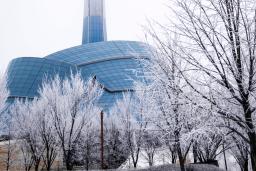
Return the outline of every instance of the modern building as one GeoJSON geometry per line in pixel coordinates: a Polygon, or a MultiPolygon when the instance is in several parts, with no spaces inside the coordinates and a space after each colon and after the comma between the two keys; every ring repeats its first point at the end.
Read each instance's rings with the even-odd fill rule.
{"type": "Polygon", "coordinates": [[[33,57],[23,57],[17,58],[11,61],[7,69],[8,79],[8,85],[10,92],[9,102],[11,102],[16,98],[33,98],[38,95],[38,90],[42,82],[45,77],[52,77],[58,73],[61,77],[67,76],[71,70],[76,70],[81,71],[82,76],[85,80],[92,76],[96,76],[97,80],[104,86],[105,90],[103,95],[99,103],[106,111],[112,106],[117,99],[121,98],[123,92],[132,89],[134,80],[138,79],[135,70],[141,67],[137,59],[136,58],[141,57],[145,58],[149,57],[151,53],[148,45],[142,42],[128,41],[107,41],[106,25],[105,18],[105,9],[104,0],[85,0],[85,7],[82,45],[66,49],[49,55],[43,58],[33,57]]]}

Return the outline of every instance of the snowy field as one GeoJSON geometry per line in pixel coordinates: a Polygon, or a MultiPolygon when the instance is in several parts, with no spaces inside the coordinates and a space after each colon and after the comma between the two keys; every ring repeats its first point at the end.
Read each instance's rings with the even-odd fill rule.
{"type": "MultiPolygon", "coordinates": [[[[171,157],[168,149],[164,148],[160,148],[156,150],[154,158],[154,166],[158,166],[160,167],[163,165],[167,165],[170,167],[171,162],[171,157]]],[[[227,151],[226,153],[227,159],[227,171],[240,171],[240,168],[234,157],[227,151]]],[[[148,167],[149,166],[147,156],[144,150],[142,150],[139,156],[138,164],[137,166],[138,168],[143,170],[144,171],[143,169],[148,167]]],[[[218,160],[219,166],[220,168],[224,170],[225,166],[223,154],[219,154],[216,159],[218,160]]],[[[132,161],[131,157],[119,168],[126,169],[132,168],[132,161]]],[[[193,154],[190,152],[188,155],[187,159],[187,163],[193,163],[193,154]]],[[[201,168],[204,165],[200,165],[201,168]]],[[[172,167],[174,167],[174,165],[171,166],[172,167]]],[[[250,167],[249,170],[251,171],[250,167]]],[[[205,170],[205,165],[204,168],[205,170]]]]}
{"type": "MultiPolygon", "coordinates": [[[[111,170],[107,170],[110,171],[180,171],[180,169],[178,165],[165,165],[161,166],[153,167],[141,169],[127,169],[111,170]]],[[[188,165],[187,167],[187,171],[207,171],[205,170],[210,171],[225,171],[222,169],[218,168],[214,166],[208,165],[188,165]]],[[[75,170],[78,171],[84,171],[82,170],[75,170]]],[[[99,170],[92,170],[95,171],[101,171],[99,170]]]]}

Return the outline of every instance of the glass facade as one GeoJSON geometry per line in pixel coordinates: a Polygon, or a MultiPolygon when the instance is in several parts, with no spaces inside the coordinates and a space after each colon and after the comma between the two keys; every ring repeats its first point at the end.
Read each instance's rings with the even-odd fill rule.
{"type": "Polygon", "coordinates": [[[85,0],[84,13],[84,19],[83,23],[84,23],[83,27],[84,27],[83,31],[83,35],[82,44],[92,43],[96,42],[105,41],[107,40],[106,28],[105,17],[104,0],[85,0]]]}
{"type": "Polygon", "coordinates": [[[32,98],[38,95],[37,91],[40,88],[41,84],[45,77],[50,78],[58,74],[62,77],[67,76],[72,70],[81,72],[82,77],[86,80],[90,77],[95,76],[100,83],[104,86],[105,90],[103,95],[100,100],[100,104],[106,111],[113,105],[116,100],[122,98],[122,93],[133,88],[133,81],[139,79],[136,75],[135,69],[141,67],[139,61],[135,58],[142,57],[146,58],[150,55],[150,51],[148,45],[140,42],[128,41],[105,41],[107,42],[90,43],[63,50],[49,55],[44,58],[24,57],[15,59],[10,63],[7,71],[8,77],[8,86],[10,90],[10,99],[23,97],[26,98],[32,98]]]}
{"type": "Polygon", "coordinates": [[[71,70],[76,71],[76,70],[75,66],[61,62],[48,59],[44,58],[26,57],[23,57],[21,58],[17,58],[11,61],[8,67],[7,73],[8,77],[8,87],[10,91],[10,97],[11,99],[23,97],[28,98],[32,98],[38,95],[38,89],[40,88],[41,84],[44,79],[54,77],[57,73],[62,78],[69,75],[71,71],[71,70]]]}

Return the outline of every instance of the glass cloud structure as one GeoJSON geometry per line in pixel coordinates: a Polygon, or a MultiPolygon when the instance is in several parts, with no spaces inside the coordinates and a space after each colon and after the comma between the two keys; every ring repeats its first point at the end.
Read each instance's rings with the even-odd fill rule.
{"type": "Polygon", "coordinates": [[[8,85],[10,92],[9,101],[13,101],[16,98],[33,98],[38,95],[38,91],[45,77],[54,77],[57,73],[61,77],[69,76],[71,70],[80,71],[82,76],[85,80],[95,75],[97,79],[104,87],[104,92],[102,97],[100,100],[100,106],[107,110],[114,104],[116,100],[122,98],[122,93],[133,88],[133,81],[138,79],[137,74],[135,70],[142,67],[136,58],[141,57],[146,58],[151,55],[149,47],[147,44],[141,42],[129,41],[106,41],[106,34],[104,4],[104,0],[85,0],[85,11],[83,35],[82,45],[62,50],[58,52],[49,55],[43,58],[33,57],[25,57],[17,58],[11,61],[7,69],[8,81],[8,85]]]}

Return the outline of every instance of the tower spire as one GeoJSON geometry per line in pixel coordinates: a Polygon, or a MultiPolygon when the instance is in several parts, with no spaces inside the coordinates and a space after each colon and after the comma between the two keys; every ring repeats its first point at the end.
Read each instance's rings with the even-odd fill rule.
{"type": "Polygon", "coordinates": [[[104,0],[85,0],[84,5],[84,10],[83,29],[83,33],[82,44],[92,43],[95,42],[106,41],[107,37],[106,31],[105,12],[105,5],[104,0]]]}

